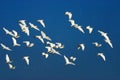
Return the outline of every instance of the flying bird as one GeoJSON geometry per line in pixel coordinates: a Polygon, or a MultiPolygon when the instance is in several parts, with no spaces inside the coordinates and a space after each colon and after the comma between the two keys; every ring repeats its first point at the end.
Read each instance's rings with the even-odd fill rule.
{"type": "Polygon", "coordinates": [[[86,26],[86,28],[89,32],[90,35],[93,31],[93,28],[89,26],[86,26]]]}
{"type": "Polygon", "coordinates": [[[0,44],[3,49],[10,51],[12,51],[10,48],[5,45],[1,43],[2,44],[0,44]]]}
{"type": "Polygon", "coordinates": [[[20,23],[19,24],[19,25],[23,33],[24,31],[25,35],[26,33],[28,37],[30,35],[29,28],[28,26],[27,28],[27,26],[20,23]]]}
{"type": "Polygon", "coordinates": [[[64,54],[64,60],[65,58],[66,65],[75,65],[75,63],[69,61],[69,60],[64,54]]]}
{"type": "Polygon", "coordinates": [[[42,38],[47,40],[52,41],[50,37],[46,35],[42,30],[41,32],[42,38]]]}
{"type": "Polygon", "coordinates": [[[103,45],[98,43],[98,42],[95,42],[91,43],[97,47],[101,47],[103,45]]]}
{"type": "Polygon", "coordinates": [[[98,31],[101,35],[102,36],[105,38],[106,39],[104,39],[107,44],[112,48],[113,48],[113,46],[110,39],[109,38],[107,34],[108,33],[106,33],[102,31],[98,30],[98,31]]]}
{"type": "Polygon", "coordinates": [[[8,64],[9,68],[9,69],[14,70],[16,67],[11,64],[8,64]]]}
{"type": "Polygon", "coordinates": [[[11,61],[8,54],[6,54],[6,58],[4,59],[6,59],[6,63],[8,63],[8,64],[13,62],[11,61]]]}
{"type": "Polygon", "coordinates": [[[29,56],[24,56],[23,58],[25,61],[28,66],[29,64],[29,56]]]}
{"type": "Polygon", "coordinates": [[[42,37],[38,35],[37,35],[34,37],[38,39],[43,43],[45,43],[42,37]]]}
{"type": "Polygon", "coordinates": [[[75,25],[75,21],[73,20],[69,20],[69,21],[71,25],[71,27],[75,25]]]}
{"type": "Polygon", "coordinates": [[[79,44],[77,49],[79,50],[81,48],[83,52],[85,49],[85,45],[83,44],[79,44]]]}
{"type": "Polygon", "coordinates": [[[18,35],[18,32],[14,30],[12,30],[13,34],[13,37],[17,38],[21,37],[18,35]]]}
{"type": "Polygon", "coordinates": [[[23,43],[25,43],[27,47],[33,47],[34,45],[34,43],[30,43],[30,41],[23,41],[23,43]]]}
{"type": "Polygon", "coordinates": [[[27,26],[25,21],[27,20],[19,20],[18,22],[25,26],[27,26]]]}
{"type": "Polygon", "coordinates": [[[11,36],[13,36],[12,32],[7,29],[4,27],[3,26],[3,31],[4,29],[5,33],[11,36]]]}
{"type": "Polygon", "coordinates": [[[13,46],[22,46],[16,42],[18,41],[13,37],[12,38],[13,42],[13,46]]]}
{"type": "Polygon", "coordinates": [[[71,56],[70,58],[72,61],[76,61],[76,57],[71,56]]]}
{"type": "Polygon", "coordinates": [[[66,13],[65,11],[65,16],[66,14],[69,18],[70,21],[72,17],[72,13],[67,11],[66,13]]]}
{"type": "Polygon", "coordinates": [[[43,52],[42,55],[43,57],[44,55],[46,59],[47,59],[49,55],[47,53],[43,52]]]}
{"type": "Polygon", "coordinates": [[[56,42],[56,44],[55,48],[63,49],[64,47],[64,45],[60,44],[62,43],[56,42]]]}
{"type": "Polygon", "coordinates": [[[73,25],[74,27],[80,31],[80,32],[85,33],[81,25],[80,27],[78,24],[73,25]]]}
{"type": "Polygon", "coordinates": [[[48,41],[45,43],[48,44],[50,47],[55,48],[57,46],[55,44],[48,41]]]}
{"type": "Polygon", "coordinates": [[[102,53],[98,53],[97,55],[101,57],[105,62],[106,60],[105,55],[102,53]]]}
{"type": "Polygon", "coordinates": [[[45,25],[44,20],[37,20],[37,22],[39,22],[45,29],[45,25]]]}
{"type": "Polygon", "coordinates": [[[31,23],[29,23],[30,27],[36,30],[40,31],[40,29],[38,27],[31,23]]]}

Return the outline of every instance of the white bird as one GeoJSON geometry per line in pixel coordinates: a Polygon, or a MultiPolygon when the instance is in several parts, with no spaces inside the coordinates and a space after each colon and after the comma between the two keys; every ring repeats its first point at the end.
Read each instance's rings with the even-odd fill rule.
{"type": "Polygon", "coordinates": [[[90,35],[93,31],[93,28],[89,26],[86,26],[86,28],[89,32],[90,35]]]}
{"type": "Polygon", "coordinates": [[[30,27],[36,30],[40,31],[40,29],[38,27],[31,23],[29,23],[30,27]]]}
{"type": "Polygon", "coordinates": [[[48,44],[50,47],[55,48],[56,45],[55,44],[48,41],[45,43],[48,44]]]}
{"type": "Polygon", "coordinates": [[[9,69],[14,70],[16,67],[11,64],[8,64],[9,68],[9,69]]]}
{"type": "Polygon", "coordinates": [[[18,41],[13,37],[12,38],[13,42],[13,46],[22,46],[16,42],[18,41]]]}
{"type": "Polygon", "coordinates": [[[105,55],[102,53],[98,53],[97,55],[101,57],[105,62],[106,60],[105,55]]]}
{"type": "Polygon", "coordinates": [[[76,61],[76,57],[71,56],[70,58],[72,61],[76,61]]]}
{"type": "Polygon", "coordinates": [[[47,53],[43,52],[42,51],[42,56],[45,56],[46,60],[47,59],[49,55],[47,53]]]}
{"type": "Polygon", "coordinates": [[[29,37],[30,34],[29,29],[29,27],[27,27],[27,26],[20,23],[19,22],[20,29],[21,27],[22,32],[26,33],[29,37]]]}
{"type": "Polygon", "coordinates": [[[18,38],[20,37],[17,32],[18,31],[12,30],[13,34],[13,37],[18,38]]]}
{"type": "Polygon", "coordinates": [[[19,20],[19,24],[20,23],[25,26],[27,26],[25,21],[27,20],[19,20]]]}
{"type": "Polygon", "coordinates": [[[9,36],[13,36],[12,31],[11,33],[8,29],[7,30],[4,26],[3,29],[5,32],[5,33],[11,35],[9,36]]]}
{"type": "Polygon", "coordinates": [[[25,43],[27,47],[33,47],[34,45],[34,43],[30,43],[30,41],[23,41],[23,43],[25,43]]]}
{"type": "Polygon", "coordinates": [[[24,56],[23,58],[25,61],[28,66],[29,64],[29,56],[24,56]]]}
{"type": "Polygon", "coordinates": [[[80,26],[77,24],[73,25],[73,26],[83,33],[85,33],[83,29],[82,30],[82,26],[80,26]]]}
{"type": "Polygon", "coordinates": [[[6,58],[4,59],[6,59],[6,63],[8,63],[8,64],[13,62],[11,61],[8,54],[6,54],[6,58]]]}
{"type": "Polygon", "coordinates": [[[53,48],[52,47],[51,53],[53,54],[62,55],[60,53],[53,48]]]}
{"type": "Polygon", "coordinates": [[[48,53],[54,54],[61,55],[60,53],[53,48],[49,46],[44,47],[46,48],[48,53]]]}
{"type": "Polygon", "coordinates": [[[108,43],[111,48],[113,48],[113,46],[110,40],[109,39],[105,39],[105,42],[108,43]]]}
{"type": "Polygon", "coordinates": [[[46,35],[42,30],[41,32],[42,38],[47,40],[52,41],[50,37],[46,35]]]}
{"type": "Polygon", "coordinates": [[[106,43],[108,43],[111,48],[113,48],[113,46],[110,39],[109,38],[107,34],[108,33],[106,33],[102,31],[98,30],[98,31],[101,35],[102,36],[105,38],[106,39],[104,39],[106,43]]]}
{"type": "Polygon", "coordinates": [[[73,20],[69,20],[69,21],[71,25],[71,27],[75,25],[75,21],[73,20]]]}
{"type": "Polygon", "coordinates": [[[10,51],[12,51],[10,48],[5,45],[1,43],[2,44],[0,44],[3,49],[10,51]]]}
{"type": "Polygon", "coordinates": [[[65,11],[65,16],[66,14],[69,18],[69,21],[72,17],[72,13],[67,11],[66,13],[65,11]]]}
{"type": "Polygon", "coordinates": [[[46,48],[48,53],[51,53],[52,49],[52,47],[48,46],[44,47],[46,48]]]}
{"type": "Polygon", "coordinates": [[[38,35],[37,35],[34,37],[38,39],[43,43],[45,43],[42,37],[38,35]]]}
{"type": "Polygon", "coordinates": [[[98,42],[94,42],[91,44],[93,44],[97,47],[101,47],[103,45],[98,43],[98,42]]]}
{"type": "Polygon", "coordinates": [[[56,44],[55,48],[58,48],[63,49],[64,47],[64,45],[60,44],[62,43],[56,42],[56,44]]]}
{"type": "Polygon", "coordinates": [[[69,60],[64,54],[64,60],[65,58],[66,65],[75,65],[75,63],[69,61],[69,60]]]}
{"type": "Polygon", "coordinates": [[[83,52],[85,49],[85,45],[83,44],[79,44],[77,49],[79,50],[81,48],[83,52]]]}
{"type": "Polygon", "coordinates": [[[37,20],[37,22],[39,22],[45,29],[45,25],[44,20],[37,20]]]}

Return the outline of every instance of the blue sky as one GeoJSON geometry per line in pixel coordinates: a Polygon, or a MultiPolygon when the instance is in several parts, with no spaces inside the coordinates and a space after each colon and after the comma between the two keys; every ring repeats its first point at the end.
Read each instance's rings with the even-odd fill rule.
{"type": "Polygon", "coordinates": [[[28,0],[30,1],[20,0],[21,1],[16,0],[8,1],[5,0],[0,2],[0,42],[6,44],[11,47],[15,51],[11,52],[3,50],[0,46],[0,80],[120,80],[120,58],[119,49],[120,45],[119,43],[120,39],[118,35],[120,35],[119,31],[120,29],[119,25],[120,21],[120,1],[118,0],[98,0],[100,1],[92,0],[88,0],[68,1],[62,0],[58,1],[54,0],[50,1],[51,0],[28,0]],[[52,38],[53,42],[60,42],[64,44],[65,48],[61,50],[60,49],[60,53],[64,55],[69,56],[73,55],[73,56],[77,57],[76,64],[76,66],[65,66],[64,58],[56,55],[50,55],[48,59],[43,58],[40,54],[47,49],[44,48],[44,45],[37,40],[32,37],[35,35],[37,35],[41,33],[31,29],[31,36],[29,37],[22,33],[18,24],[18,21],[24,19],[25,19],[27,23],[30,22],[37,25],[40,29],[44,31],[52,38]],[[4,27],[5,27],[10,30],[14,29],[19,32],[22,37],[18,40],[20,44],[23,40],[29,40],[35,43],[35,46],[32,48],[27,48],[23,45],[22,47],[12,47],[12,41],[10,36],[6,35],[2,29],[4,27]],[[72,12],[73,16],[72,18],[80,25],[85,29],[85,27],[89,25],[94,28],[94,32],[90,35],[87,30],[85,30],[86,34],[83,34],[77,30],[71,27],[69,22],[68,21],[68,17],[63,14],[67,11],[68,11],[72,12]],[[97,30],[101,30],[108,33],[113,44],[114,48],[112,49],[105,43],[103,39],[97,31],[97,30]],[[8,66],[5,62],[5,54],[9,54],[14,61],[14,65],[16,66],[16,70],[9,70],[8,66]],[[79,43],[83,43],[86,44],[86,48],[85,52],[79,51],[76,48],[79,43]],[[29,55],[31,59],[30,62],[30,66],[27,66],[23,60],[21,59],[25,55],[29,55]],[[98,52],[102,52],[105,53],[107,61],[105,63],[101,58],[96,56],[98,52]],[[91,44],[93,41],[97,41],[103,44],[104,45],[100,48],[96,48],[91,44]],[[42,28],[42,26],[37,22],[35,21],[39,19],[44,19],[46,26],[46,28],[42,28]]]}

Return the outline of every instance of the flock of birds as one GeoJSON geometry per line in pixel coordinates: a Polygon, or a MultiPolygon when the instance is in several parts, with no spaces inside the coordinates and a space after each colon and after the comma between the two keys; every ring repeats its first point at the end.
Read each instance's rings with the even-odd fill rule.
{"type": "MultiPolygon", "coordinates": [[[[58,42],[52,42],[52,40],[45,32],[40,30],[38,26],[35,25],[30,22],[29,21],[29,25],[26,24],[26,20],[19,20],[19,24],[21,31],[22,32],[26,34],[28,36],[30,36],[30,32],[29,28],[35,29],[35,30],[40,32],[41,34],[42,35],[37,35],[33,37],[37,39],[43,44],[45,44],[45,49],[46,47],[47,51],[41,53],[41,55],[45,57],[46,59],[48,58],[50,54],[54,54],[56,55],[63,56],[63,57],[65,61],[65,65],[77,65],[73,62],[75,62],[77,58],[73,56],[67,57],[66,55],[62,55],[58,50],[60,49],[64,49],[64,45],[62,43],[58,42]]],[[[11,31],[4,27],[3,28],[4,32],[8,35],[12,37],[11,38],[13,42],[13,46],[16,47],[16,46],[20,47],[22,45],[17,42],[18,37],[19,39],[20,37],[20,36],[16,30],[13,30],[11,31]]],[[[76,21],[72,19],[72,13],[70,12],[65,12],[65,15],[67,15],[69,19],[68,21],[70,22],[71,26],[72,27],[78,30],[84,34],[85,34],[85,32],[82,27],[82,26],[79,25],[74,22],[76,21]]],[[[112,48],[113,48],[113,46],[110,39],[107,34],[108,33],[106,33],[102,31],[98,30],[98,33],[102,34],[100,35],[104,37],[104,41],[112,48]]],[[[16,68],[17,67],[12,64],[13,62],[10,58],[8,54],[6,54],[5,58],[6,60],[7,65],[8,63],[9,69],[13,69],[12,70],[16,68]]],[[[24,44],[29,48],[33,47],[34,45],[35,44],[29,41],[23,41],[24,44]]],[[[5,50],[9,51],[13,51],[12,49],[3,43],[0,43],[1,47],[5,50]]],[[[28,66],[30,63],[30,56],[23,56],[23,59],[26,63],[28,66]]],[[[80,50],[80,48],[83,52],[85,49],[85,44],[81,43],[83,44],[78,44],[78,45],[77,49],[80,50]]],[[[97,55],[101,57],[105,62],[106,60],[104,53],[98,53],[97,55]]],[[[45,20],[37,20],[37,22],[39,22],[42,26],[44,28],[46,27],[44,21],[45,20]]],[[[90,35],[93,31],[93,28],[91,26],[87,26],[86,28],[89,32],[90,35]]],[[[92,44],[96,46],[94,47],[100,47],[103,45],[97,42],[93,42],[92,44]]]]}

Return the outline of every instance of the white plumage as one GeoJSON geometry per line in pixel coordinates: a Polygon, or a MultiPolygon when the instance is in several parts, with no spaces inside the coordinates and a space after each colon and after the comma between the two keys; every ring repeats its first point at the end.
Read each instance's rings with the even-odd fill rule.
{"type": "Polygon", "coordinates": [[[46,35],[42,30],[41,32],[42,38],[47,40],[52,41],[50,37],[46,35]]]}
{"type": "Polygon", "coordinates": [[[97,55],[101,57],[105,62],[106,60],[105,55],[102,53],[98,53],[97,55]]]}
{"type": "Polygon", "coordinates": [[[78,46],[78,50],[81,48],[83,52],[85,49],[85,45],[83,44],[79,44],[78,46]]]}
{"type": "Polygon", "coordinates": [[[86,28],[89,32],[90,35],[93,31],[93,28],[89,26],[86,26],[86,28]]]}
{"type": "Polygon", "coordinates": [[[70,21],[71,18],[72,20],[72,13],[67,11],[66,13],[65,11],[65,15],[67,15],[70,21]]]}
{"type": "Polygon", "coordinates": [[[30,27],[36,30],[40,31],[40,29],[38,27],[31,23],[29,23],[30,27]]]}
{"type": "Polygon", "coordinates": [[[29,64],[29,56],[24,56],[23,58],[25,61],[28,66],[29,64]]]}
{"type": "Polygon", "coordinates": [[[2,44],[0,44],[3,49],[10,51],[12,51],[10,48],[5,45],[1,43],[2,44]]]}
{"type": "Polygon", "coordinates": [[[39,22],[45,29],[45,25],[44,20],[37,20],[37,22],[39,22]]]}
{"type": "Polygon", "coordinates": [[[75,65],[75,63],[69,61],[69,60],[64,54],[64,60],[65,58],[66,65],[75,65]]]}
{"type": "Polygon", "coordinates": [[[27,47],[33,47],[34,45],[34,43],[30,43],[30,41],[23,41],[23,43],[25,43],[27,47]]]}
{"type": "Polygon", "coordinates": [[[12,38],[13,42],[13,46],[22,46],[16,42],[18,41],[13,37],[12,38]]]}

